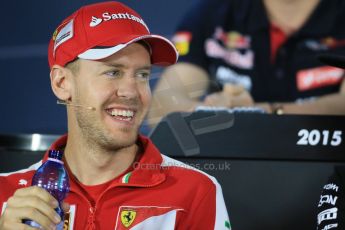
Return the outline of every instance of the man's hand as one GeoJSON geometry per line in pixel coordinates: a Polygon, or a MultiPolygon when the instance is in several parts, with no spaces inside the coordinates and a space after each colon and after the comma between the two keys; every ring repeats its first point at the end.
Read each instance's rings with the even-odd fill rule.
{"type": "Polygon", "coordinates": [[[254,106],[254,101],[248,91],[247,91],[241,86],[226,84],[221,92],[214,93],[207,96],[204,100],[204,104],[207,106],[217,106],[230,108],[237,107],[245,106],[246,107],[250,106],[254,106]]]}
{"type": "MultiPolygon", "coordinates": [[[[0,219],[0,230],[20,230],[25,229],[32,230],[37,229],[21,223],[25,219],[29,219],[34,221],[41,225],[43,229],[49,230],[51,229],[55,229],[57,224],[61,221],[61,219],[54,209],[58,207],[58,203],[56,199],[50,194],[45,190],[41,188],[36,186],[31,187],[23,188],[16,191],[12,197],[8,199],[7,205],[5,210],[0,219]]],[[[63,203],[62,207],[64,211],[68,211],[69,207],[68,203],[63,203]]]]}

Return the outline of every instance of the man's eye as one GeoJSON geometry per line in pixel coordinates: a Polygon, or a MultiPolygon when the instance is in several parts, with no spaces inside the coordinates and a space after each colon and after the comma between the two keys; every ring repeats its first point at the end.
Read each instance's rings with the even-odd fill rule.
{"type": "Polygon", "coordinates": [[[117,70],[112,70],[114,71],[108,71],[105,73],[107,76],[114,77],[120,77],[121,76],[121,72],[117,70]]]}
{"type": "Polygon", "coordinates": [[[146,72],[139,72],[138,74],[137,72],[137,77],[139,80],[148,81],[150,77],[150,73],[146,72]]]}

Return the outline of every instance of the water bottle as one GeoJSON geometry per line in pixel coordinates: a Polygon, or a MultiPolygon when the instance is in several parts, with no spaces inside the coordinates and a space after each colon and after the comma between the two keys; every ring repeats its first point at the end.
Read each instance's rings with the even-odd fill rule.
{"type": "MultiPolygon", "coordinates": [[[[55,210],[61,218],[62,221],[57,225],[56,230],[63,230],[64,220],[64,214],[63,210],[61,206],[62,202],[67,195],[69,191],[70,187],[69,182],[69,178],[67,172],[68,171],[64,168],[64,164],[62,160],[63,151],[59,150],[49,150],[49,155],[48,159],[45,163],[40,166],[34,175],[32,181],[32,186],[38,186],[43,188],[47,191],[59,202],[59,206],[55,210]]],[[[24,223],[33,227],[41,229],[41,226],[37,223],[31,220],[25,220],[24,223]]]]}

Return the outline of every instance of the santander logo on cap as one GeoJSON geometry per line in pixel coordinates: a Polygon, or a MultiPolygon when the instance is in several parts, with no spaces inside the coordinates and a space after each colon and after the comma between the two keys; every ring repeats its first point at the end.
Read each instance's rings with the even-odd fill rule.
{"type": "Polygon", "coordinates": [[[75,12],[69,16],[59,25],[50,41],[48,51],[48,57],[50,68],[55,64],[63,66],[77,58],[92,60],[97,60],[102,59],[111,55],[132,43],[141,40],[145,40],[149,45],[152,51],[151,56],[151,62],[155,65],[166,66],[176,63],[178,56],[177,52],[173,44],[167,39],[160,35],[151,34],[147,26],[139,14],[135,11],[122,3],[110,1],[112,2],[103,2],[87,5],[80,8],[75,12]]]}
{"type": "Polygon", "coordinates": [[[90,27],[95,27],[99,25],[103,22],[109,21],[112,20],[132,20],[141,24],[149,31],[149,30],[143,19],[131,14],[127,13],[118,13],[110,14],[109,12],[105,12],[102,14],[102,18],[100,18],[93,16],[91,18],[90,27]]]}
{"type": "Polygon", "coordinates": [[[90,27],[94,27],[100,24],[103,20],[99,18],[92,16],[91,22],[90,23],[90,27]]]}

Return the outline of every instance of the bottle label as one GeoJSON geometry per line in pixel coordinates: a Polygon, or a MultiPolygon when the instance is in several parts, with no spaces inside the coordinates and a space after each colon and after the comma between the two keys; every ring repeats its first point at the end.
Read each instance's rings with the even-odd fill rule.
{"type": "Polygon", "coordinates": [[[64,230],[64,221],[62,221],[56,226],[56,230],[64,230]]]}
{"type": "Polygon", "coordinates": [[[64,162],[60,160],[52,158],[48,158],[49,161],[53,161],[61,164],[64,164],[64,162]]]}
{"type": "MultiPolygon", "coordinates": [[[[42,229],[42,227],[37,222],[30,220],[25,220],[24,222],[25,224],[38,229],[42,229]]],[[[64,221],[61,221],[60,223],[56,225],[56,230],[64,230],[64,221]]]]}
{"type": "Polygon", "coordinates": [[[42,229],[42,227],[37,222],[30,220],[24,220],[24,222],[25,224],[30,226],[33,227],[40,229],[42,229]]]}

